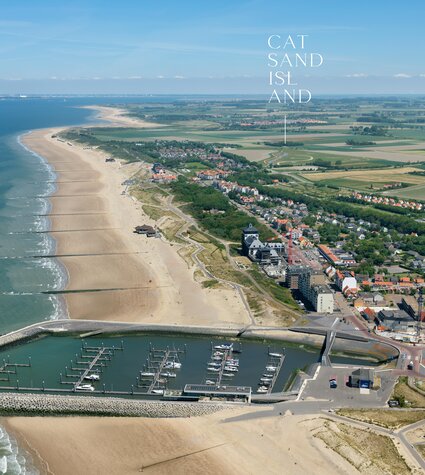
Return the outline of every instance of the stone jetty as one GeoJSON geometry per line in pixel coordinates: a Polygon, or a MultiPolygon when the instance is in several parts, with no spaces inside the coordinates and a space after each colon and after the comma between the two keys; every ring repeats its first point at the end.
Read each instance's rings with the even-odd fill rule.
{"type": "Polygon", "coordinates": [[[195,402],[183,402],[136,400],[106,397],[79,396],[67,396],[42,394],[2,393],[0,397],[0,414],[5,415],[78,415],[109,416],[142,417],[169,418],[200,416],[210,414],[225,409],[229,409],[229,406],[221,403],[195,402]]]}

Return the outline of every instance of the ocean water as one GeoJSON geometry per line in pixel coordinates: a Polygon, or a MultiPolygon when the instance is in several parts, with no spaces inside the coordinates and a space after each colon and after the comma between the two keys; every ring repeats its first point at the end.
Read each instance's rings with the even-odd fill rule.
{"type": "Polygon", "coordinates": [[[66,274],[55,259],[42,257],[54,254],[55,242],[46,232],[49,228],[49,219],[45,216],[49,210],[48,195],[55,191],[55,175],[45,160],[25,148],[20,141],[20,136],[31,129],[60,125],[73,125],[86,122],[93,113],[89,110],[78,108],[82,100],[46,99],[6,99],[0,101],[0,333],[4,333],[38,321],[66,316],[66,308],[58,297],[43,293],[47,291],[61,289],[66,283],[66,274]]]}
{"type": "Polygon", "coordinates": [[[31,456],[21,448],[18,445],[16,440],[6,432],[4,428],[0,428],[0,474],[11,475],[37,475],[41,472],[35,468],[31,456]]]}

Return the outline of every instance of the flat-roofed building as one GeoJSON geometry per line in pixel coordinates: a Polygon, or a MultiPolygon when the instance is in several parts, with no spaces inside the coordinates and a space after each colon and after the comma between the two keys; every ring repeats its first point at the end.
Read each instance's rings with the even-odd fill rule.
{"type": "Polygon", "coordinates": [[[325,285],[316,285],[311,288],[310,295],[310,300],[316,312],[323,313],[334,313],[334,295],[329,286],[325,285]]]}
{"type": "Polygon", "coordinates": [[[226,399],[229,400],[241,400],[251,403],[252,388],[247,386],[212,385],[196,384],[186,384],[183,390],[183,394],[189,396],[205,397],[226,399]]]}
{"type": "Polygon", "coordinates": [[[370,368],[360,368],[354,371],[353,371],[349,379],[351,387],[355,387],[367,389],[371,389],[373,387],[374,379],[374,370],[370,368]]]}

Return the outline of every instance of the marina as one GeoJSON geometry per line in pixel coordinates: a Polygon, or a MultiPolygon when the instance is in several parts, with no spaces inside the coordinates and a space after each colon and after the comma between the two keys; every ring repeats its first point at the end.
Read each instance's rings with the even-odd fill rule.
{"type": "MultiPolygon", "coordinates": [[[[179,334],[146,333],[142,334],[109,336],[94,334],[84,338],[68,335],[46,336],[10,346],[0,351],[1,370],[6,377],[0,379],[0,391],[36,392],[101,396],[115,396],[128,398],[153,399],[163,398],[196,400],[202,397],[242,400],[248,400],[247,394],[256,394],[260,380],[264,378],[265,396],[281,392],[296,370],[302,370],[320,361],[320,350],[292,345],[281,342],[216,338],[179,334]],[[196,386],[203,394],[184,391],[196,386]],[[242,393],[236,388],[245,388],[242,393]]],[[[332,358],[333,362],[362,363],[361,359],[332,358]]]]}

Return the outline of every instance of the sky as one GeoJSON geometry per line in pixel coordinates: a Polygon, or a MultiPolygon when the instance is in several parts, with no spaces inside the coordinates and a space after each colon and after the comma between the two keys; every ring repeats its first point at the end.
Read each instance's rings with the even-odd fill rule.
{"type": "Polygon", "coordinates": [[[71,94],[175,94],[270,94],[268,53],[273,52],[280,61],[286,52],[292,58],[295,53],[320,53],[323,57],[323,65],[317,68],[291,68],[297,88],[308,88],[314,94],[350,94],[379,93],[384,94],[425,93],[425,30],[422,24],[425,12],[425,1],[411,0],[402,4],[397,0],[360,0],[343,2],[339,0],[216,0],[212,1],[196,0],[75,0],[64,2],[45,0],[1,1],[0,32],[0,94],[66,93],[71,94]],[[270,35],[279,35],[282,41],[280,49],[272,51],[266,44],[270,35]],[[289,44],[283,51],[283,46],[289,34],[294,40],[296,51],[289,44]],[[304,51],[295,40],[301,34],[306,35],[304,51]]]}

